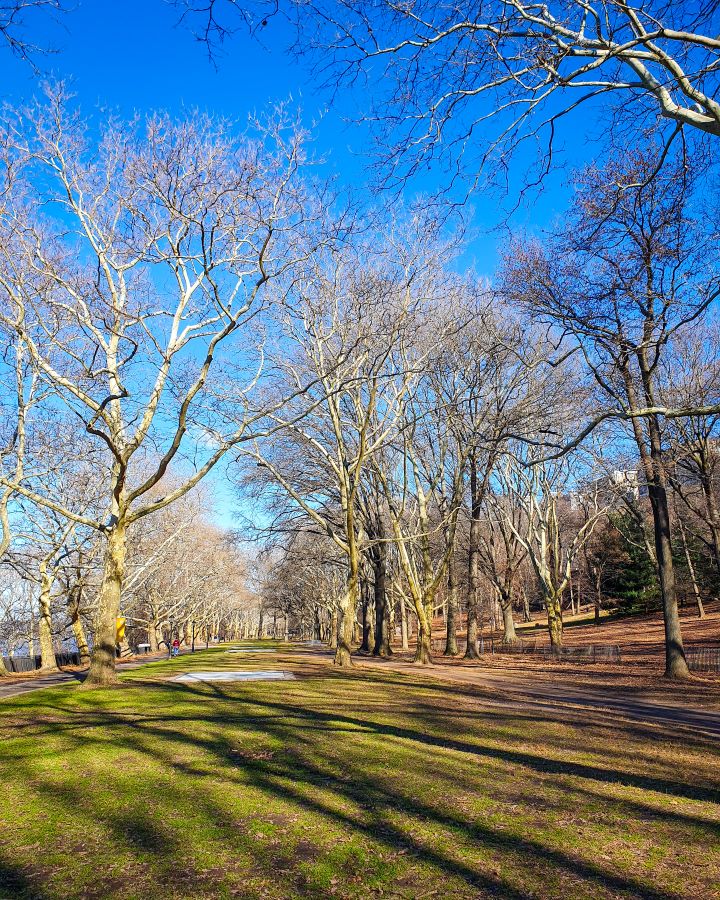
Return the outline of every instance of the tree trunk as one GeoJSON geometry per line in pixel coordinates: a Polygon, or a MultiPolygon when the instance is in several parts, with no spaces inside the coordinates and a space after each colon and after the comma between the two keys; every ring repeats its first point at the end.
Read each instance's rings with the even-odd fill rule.
{"type": "MultiPolygon", "coordinates": [[[[665,636],[666,678],[685,679],[691,678],[684,653],[677,602],[674,568],[672,558],[670,519],[660,425],[657,416],[651,415],[646,418],[648,442],[645,442],[640,423],[635,417],[632,421],[632,428],[644,468],[652,511],[656,561],[662,601],[665,636]]],[[[645,345],[636,352],[643,382],[644,402],[647,406],[652,406],[654,401],[651,371],[647,359],[647,350],[645,345]]],[[[627,394],[631,407],[636,407],[637,403],[629,374],[625,373],[627,394]]]]}
{"type": "Polygon", "coordinates": [[[404,597],[400,597],[400,604],[401,626],[401,649],[405,651],[409,649],[409,641],[408,618],[406,602],[404,597]]]}
{"type": "Polygon", "coordinates": [[[528,623],[532,621],[529,599],[524,586],[522,589],[523,622],[528,623]]]}
{"type": "MultiPolygon", "coordinates": [[[[653,481],[649,486],[649,492],[653,517],[655,537],[655,544],[664,620],[666,660],[665,676],[674,679],[688,679],[690,675],[684,652],[677,602],[674,568],[673,566],[668,498],[663,476],[658,469],[663,462],[659,459],[655,461],[655,471],[653,481]]],[[[651,450],[653,458],[661,453],[659,438],[656,446],[653,438],[651,450]]]]}
{"type": "Polygon", "coordinates": [[[108,533],[103,577],[99,594],[95,628],[94,643],[89,674],[83,686],[91,687],[117,684],[116,659],[116,624],[119,611],[126,556],[126,524],[119,519],[108,533]]]}
{"type": "Polygon", "coordinates": [[[562,648],[562,639],[563,627],[561,605],[561,597],[554,594],[547,594],[545,596],[551,652],[554,656],[560,656],[562,648]]]}
{"type": "Polygon", "coordinates": [[[470,469],[471,497],[471,516],[469,534],[469,555],[468,559],[469,579],[469,591],[466,604],[466,630],[467,642],[465,654],[465,659],[478,659],[478,608],[480,593],[480,548],[481,532],[480,511],[480,493],[475,462],[472,458],[470,469]]]}
{"type": "Polygon", "coordinates": [[[368,604],[368,620],[367,624],[368,646],[368,653],[375,645],[375,610],[371,603],[368,604]]]}
{"type": "Polygon", "coordinates": [[[160,640],[158,636],[159,628],[159,622],[153,621],[148,625],[147,630],[148,643],[150,644],[150,650],[154,653],[158,652],[160,645],[160,640]]]}
{"type": "Polygon", "coordinates": [[[426,600],[424,604],[419,604],[416,608],[418,619],[418,624],[416,648],[414,663],[420,665],[433,665],[432,648],[432,620],[434,604],[433,599],[426,600]]]}
{"type": "Polygon", "coordinates": [[[705,501],[707,521],[711,533],[712,543],[713,559],[718,577],[720,578],[720,518],[712,488],[711,480],[705,472],[701,480],[702,488],[705,501]]]}
{"type": "Polygon", "coordinates": [[[362,626],[362,639],[360,649],[361,652],[370,653],[370,633],[369,610],[369,599],[367,582],[363,579],[361,586],[361,593],[362,599],[361,604],[362,626]]]}
{"type": "Polygon", "coordinates": [[[39,639],[41,658],[41,671],[54,672],[58,670],[53,644],[51,606],[52,577],[47,570],[47,564],[43,561],[40,565],[39,625],[39,639]]]}
{"type": "Polygon", "coordinates": [[[422,610],[422,615],[418,615],[418,619],[417,642],[415,646],[415,658],[413,661],[416,665],[423,666],[430,666],[433,664],[432,653],[432,602],[422,610]]]}
{"type": "Polygon", "coordinates": [[[705,612],[696,577],[695,570],[688,547],[685,530],[682,520],[679,520],[679,524],[684,553],[689,572],[698,611],[699,618],[705,619],[705,612]]]}
{"type": "Polygon", "coordinates": [[[456,656],[458,652],[457,639],[457,605],[458,607],[455,562],[454,557],[452,554],[448,561],[448,588],[447,607],[446,630],[446,642],[444,655],[452,656],[456,656]]]}
{"type": "Polygon", "coordinates": [[[68,612],[75,641],[78,651],[81,665],[85,666],[89,664],[90,658],[90,653],[88,644],[80,614],[80,607],[82,590],[79,586],[72,589],[68,605],[68,612]]]}
{"type": "Polygon", "coordinates": [[[389,625],[390,627],[387,593],[387,551],[385,543],[380,543],[373,548],[374,586],[375,626],[375,637],[373,649],[373,656],[385,657],[391,655],[389,625]]]}
{"type": "Polygon", "coordinates": [[[508,593],[502,593],[500,604],[503,621],[503,635],[502,644],[514,644],[517,640],[517,636],[514,624],[512,605],[512,596],[508,593]]]}
{"type": "Polygon", "coordinates": [[[358,577],[357,568],[351,559],[349,572],[345,592],[340,603],[340,617],[338,633],[338,641],[334,659],[334,664],[341,667],[348,667],[352,665],[351,652],[356,616],[358,585],[358,577]]]}
{"type": "Polygon", "coordinates": [[[339,610],[335,607],[331,614],[330,622],[329,645],[329,649],[336,650],[338,645],[339,623],[339,610]]]}

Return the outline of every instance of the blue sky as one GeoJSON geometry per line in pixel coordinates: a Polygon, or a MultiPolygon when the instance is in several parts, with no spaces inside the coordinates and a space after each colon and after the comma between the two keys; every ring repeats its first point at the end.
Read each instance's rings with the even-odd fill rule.
{"type": "MultiPolygon", "coordinates": [[[[161,109],[180,115],[192,107],[243,121],[251,112],[260,112],[275,102],[291,99],[302,108],[307,125],[319,121],[314,129],[316,152],[326,158],[328,171],[336,175],[341,182],[356,189],[365,182],[365,157],[370,145],[366,129],[346,122],[353,114],[352,98],[342,94],[334,101],[314,88],[307,66],[287,52],[291,37],[279,18],[271,21],[260,44],[247,34],[239,31],[212,63],[204,46],[196,40],[189,28],[178,24],[178,9],[163,0],[76,0],[70,11],[59,23],[37,15],[32,38],[38,44],[56,47],[57,53],[38,60],[46,75],[65,80],[88,115],[107,106],[125,116],[161,109]]],[[[475,196],[471,206],[474,237],[463,259],[481,274],[492,274],[503,235],[491,230],[506,217],[500,197],[475,196]]],[[[568,202],[563,173],[554,175],[541,195],[514,216],[514,226],[536,230],[550,224],[568,202]]],[[[4,52],[0,53],[0,77],[6,102],[21,103],[39,92],[39,79],[30,66],[4,52]]],[[[232,495],[219,471],[212,479],[220,510],[220,524],[231,524],[232,495]]],[[[432,173],[407,186],[407,193],[432,190],[437,184],[432,173]]],[[[579,158],[585,155],[583,137],[574,137],[569,156],[579,158]]]]}
{"type": "MultiPolygon", "coordinates": [[[[243,31],[236,33],[212,63],[205,48],[194,36],[189,26],[179,24],[179,8],[164,0],[73,0],[69,13],[58,22],[38,13],[33,20],[33,41],[56,48],[56,53],[38,61],[47,74],[67,81],[87,113],[107,106],[127,116],[160,108],[180,115],[184,109],[197,108],[243,121],[251,112],[260,112],[274,102],[290,99],[302,108],[307,125],[313,127],[317,152],[327,159],[327,166],[343,183],[357,187],[367,180],[364,168],[371,141],[365,128],[347,123],[355,111],[351,95],[341,92],[334,100],[317,90],[306,64],[296,60],[288,50],[292,35],[280,17],[272,18],[262,33],[262,44],[243,31]]],[[[491,273],[496,261],[496,247],[503,235],[489,231],[505,219],[502,198],[494,194],[487,197],[477,196],[472,200],[473,241],[466,259],[482,273],[491,273]]],[[[537,229],[551,223],[567,203],[564,172],[553,174],[543,193],[513,216],[514,227],[537,229]]],[[[0,54],[0,74],[5,99],[20,103],[38,91],[38,79],[29,66],[5,53],[0,54]]],[[[589,157],[581,129],[566,129],[570,161],[589,157]]],[[[408,194],[435,189],[438,180],[431,173],[408,185],[408,194]]],[[[518,156],[515,172],[530,161],[518,156]]]]}

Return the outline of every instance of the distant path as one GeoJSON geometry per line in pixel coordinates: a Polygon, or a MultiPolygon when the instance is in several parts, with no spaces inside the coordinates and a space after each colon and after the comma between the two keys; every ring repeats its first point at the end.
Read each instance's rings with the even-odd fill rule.
{"type": "Polygon", "coordinates": [[[557,717],[561,711],[569,721],[580,714],[585,718],[590,715],[597,721],[607,723],[608,713],[617,719],[686,730],[715,739],[720,738],[720,710],[689,707],[681,699],[677,703],[649,698],[629,697],[611,693],[611,688],[600,689],[584,686],[578,687],[562,684],[557,680],[539,680],[533,676],[514,676],[474,667],[445,667],[441,665],[421,668],[405,662],[385,661],[363,658],[361,666],[366,667],[381,668],[386,671],[395,671],[478,688],[478,700],[489,705],[514,706],[525,711],[547,711],[548,715],[557,717]]]}

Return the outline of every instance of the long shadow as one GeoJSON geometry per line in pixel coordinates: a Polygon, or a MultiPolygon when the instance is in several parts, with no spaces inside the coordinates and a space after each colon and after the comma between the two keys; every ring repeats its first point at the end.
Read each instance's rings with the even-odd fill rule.
{"type": "MultiPolygon", "coordinates": [[[[374,836],[395,845],[409,846],[410,842],[416,851],[443,868],[447,873],[463,877],[469,884],[478,886],[477,873],[457,862],[437,855],[424,844],[419,844],[404,831],[399,831],[385,820],[366,824],[323,803],[315,796],[309,797],[297,787],[298,783],[332,791],[336,795],[345,797],[359,807],[373,812],[378,817],[378,811],[401,808],[421,820],[431,820],[481,840],[485,846],[504,851],[515,850],[532,859],[542,859],[552,865],[616,890],[631,891],[642,897],[667,898],[676,895],[663,891],[655,890],[634,880],[612,874],[597,866],[575,859],[532,840],[510,836],[477,823],[469,823],[455,815],[445,813],[414,798],[400,798],[393,792],[386,792],[368,780],[362,771],[355,778],[338,778],[326,769],[299,759],[293,754],[291,763],[284,765],[262,761],[243,762],[244,770],[255,774],[250,783],[285,800],[290,796],[299,805],[374,836]]],[[[268,729],[268,720],[264,719],[265,728],[284,738],[289,730],[284,726],[268,729]]],[[[222,743],[214,748],[215,755],[226,759],[226,746],[222,743]]],[[[503,896],[512,897],[517,896],[506,883],[503,888],[503,896]]],[[[485,888],[498,886],[485,880],[483,884],[485,888]]],[[[272,724],[284,721],[273,717],[272,724]]],[[[215,685],[214,692],[225,693],[215,685]]],[[[249,721],[245,715],[242,723],[249,721]]]]}
{"type": "Polygon", "coordinates": [[[50,900],[50,896],[41,889],[21,868],[10,861],[4,855],[0,857],[0,900],[39,900],[50,900]]]}
{"type": "MultiPolygon", "coordinates": [[[[472,743],[450,736],[437,737],[426,730],[418,730],[342,713],[338,710],[327,712],[300,708],[296,705],[265,699],[261,704],[264,710],[272,710],[278,717],[302,720],[302,729],[323,727],[336,730],[339,723],[355,731],[360,728],[373,733],[415,742],[440,749],[448,749],[525,766],[543,774],[573,776],[611,784],[618,784],[653,790],[683,798],[717,803],[720,799],[720,792],[699,786],[651,775],[643,775],[611,768],[602,768],[583,763],[544,757],[523,751],[488,746],[478,743],[472,743]]],[[[255,716],[247,711],[246,706],[259,705],[257,700],[228,693],[215,683],[199,685],[147,681],[142,683],[144,689],[180,692],[196,697],[211,696],[243,707],[243,711],[232,717],[245,726],[252,725],[260,729],[269,721],[267,714],[255,716]]],[[[211,724],[228,724],[228,716],[204,714],[203,720],[211,724]]],[[[141,716],[136,724],[145,729],[153,719],[159,720],[165,716],[141,716]]],[[[196,713],[188,713],[186,717],[174,715],[172,720],[176,723],[195,720],[196,713]]],[[[79,728],[88,727],[79,720],[74,726],[79,728]]],[[[126,720],[125,725],[134,725],[126,720]]],[[[64,707],[57,707],[65,713],[64,707]]]]}
{"type": "MultiPolygon", "coordinates": [[[[79,746],[110,744],[143,753],[179,772],[191,775],[207,774],[207,770],[172,758],[172,748],[183,744],[211,757],[222,765],[216,773],[237,789],[249,784],[284,803],[288,801],[395,849],[410,849],[448,875],[462,880],[471,887],[515,900],[528,896],[503,879],[480,871],[424,842],[388,819],[398,809],[420,821],[429,820],[498,852],[515,853],[565,871],[581,879],[637,896],[664,900],[677,895],[651,888],[629,877],[616,874],[525,837],[519,837],[442,810],[415,797],[399,796],[394,789],[372,782],[364,770],[350,764],[341,778],[331,768],[338,763],[320,750],[312,732],[349,730],[411,742],[423,748],[454,751],[530,767],[538,772],[576,776],[593,781],[635,786],[693,799],[718,800],[717,792],[653,776],[644,776],[572,762],[544,758],[525,752],[491,747],[376,720],[335,710],[328,712],[256,695],[247,696],[212,685],[190,685],[135,681],[142,689],[178,692],[198,704],[185,714],[136,714],[134,721],[110,710],[78,710],[71,731],[65,730],[66,738],[79,746]],[[223,727],[235,723],[259,735],[270,736],[293,748],[276,761],[237,758],[226,736],[203,737],[192,733],[191,723],[223,727]],[[355,816],[323,801],[320,793],[327,791],[352,803],[360,812],[355,816]],[[219,710],[210,712],[207,700],[223,704],[219,710]],[[299,752],[305,746],[313,761],[306,760],[299,752]],[[88,736],[87,728],[96,728],[101,737],[88,736]],[[116,727],[125,730],[121,740],[113,734],[116,727]]],[[[129,844],[162,857],[175,853],[176,845],[163,834],[157,824],[157,811],[129,824],[93,809],[92,801],[84,797],[86,812],[99,818],[129,844]]],[[[61,797],[55,785],[34,785],[74,809],[82,798],[79,791],[69,790],[61,797]]],[[[227,812],[204,796],[197,801],[220,823],[227,812]]],[[[46,704],[67,715],[70,709],[60,704],[46,704]]]]}
{"type": "MultiPolygon", "coordinates": [[[[355,729],[362,728],[378,734],[415,742],[440,749],[448,749],[483,757],[502,760],[515,765],[522,765],[544,774],[575,776],[612,784],[618,783],[644,789],[648,789],[688,799],[715,802],[720,801],[720,792],[703,787],[650,775],[639,775],[629,772],[602,768],[584,763],[547,758],[523,751],[491,747],[468,742],[449,736],[438,737],[427,732],[389,723],[383,723],[334,711],[330,712],[299,710],[297,706],[276,701],[262,700],[262,706],[282,716],[300,718],[327,724],[340,723],[355,729]]],[[[258,701],[228,694],[217,685],[213,685],[213,693],[233,703],[256,705],[258,701]]],[[[250,722],[257,726],[262,724],[264,717],[245,713],[241,720],[244,725],[250,722]]],[[[225,717],[219,716],[208,720],[218,722],[227,721],[225,717]]],[[[195,690],[185,685],[178,685],[183,690],[195,690]]]]}
{"type": "MultiPolygon", "coordinates": [[[[685,728],[693,731],[702,730],[713,737],[720,737],[720,711],[688,709],[649,699],[637,698],[629,691],[630,696],[603,696],[597,688],[580,687],[572,690],[549,685],[547,690],[540,690],[532,685],[510,684],[506,677],[499,676],[495,684],[481,683],[474,685],[468,681],[444,679],[433,680],[419,671],[415,680],[422,689],[472,698],[485,697],[496,702],[503,700],[508,703],[521,705],[534,703],[545,707],[562,709],[564,704],[581,709],[587,708],[623,714],[637,720],[643,720],[674,728],[685,728]]],[[[370,680],[379,683],[384,679],[375,677],[370,680]]],[[[385,683],[398,683],[393,679],[385,683]]]]}
{"type": "MultiPolygon", "coordinates": [[[[189,743],[212,755],[226,766],[241,769],[245,777],[240,779],[226,773],[225,779],[245,787],[249,784],[287,804],[290,799],[295,805],[359,832],[394,849],[411,850],[450,876],[459,878],[472,888],[484,890],[514,900],[527,897],[527,893],[516,889],[505,880],[479,872],[447,854],[441,852],[389,821],[386,813],[394,813],[399,809],[421,822],[429,820],[463,834],[468,839],[481,842],[486,848],[505,853],[517,853],[531,860],[537,860],[599,885],[653,900],[668,900],[676,895],[649,887],[633,879],[620,876],[529,839],[514,836],[442,811],[415,798],[402,797],[369,781],[366,774],[352,766],[345,777],[338,777],[331,771],[292,754],[282,763],[242,759],[240,763],[232,757],[229,744],[226,738],[203,739],[151,727],[150,734],[173,743],[189,743]],[[303,786],[325,790],[352,803],[370,817],[368,821],[337,809],[322,801],[317,793],[309,797],[303,786]]],[[[162,754],[138,733],[122,745],[147,753],[186,774],[201,774],[198,770],[173,761],[167,753],[162,754]]],[[[286,720],[266,717],[260,721],[268,731],[285,740],[294,729],[287,727],[286,720]]],[[[145,826],[140,844],[144,848],[166,853],[168,849],[163,842],[148,841],[145,831],[156,832],[145,826]]],[[[69,806],[76,806],[80,792],[69,790],[66,797],[69,806]]],[[[221,818],[224,811],[216,809],[215,818],[221,818]]],[[[49,786],[47,790],[57,796],[56,790],[49,786]]]]}

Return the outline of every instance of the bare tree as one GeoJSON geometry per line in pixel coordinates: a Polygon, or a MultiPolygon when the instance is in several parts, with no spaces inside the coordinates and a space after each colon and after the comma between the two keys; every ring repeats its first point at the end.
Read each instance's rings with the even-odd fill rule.
{"type": "Polygon", "coordinates": [[[528,445],[519,444],[513,452],[504,454],[495,474],[502,486],[501,493],[488,495],[489,501],[509,532],[526,552],[536,574],[546,609],[551,648],[557,654],[562,649],[562,598],[570,583],[573,562],[606,510],[601,504],[598,491],[591,489],[584,498],[586,507],[585,513],[575,527],[568,528],[564,521],[573,497],[580,498],[583,490],[577,480],[579,459],[566,456],[559,460],[543,460],[537,449],[531,450],[528,445]],[[517,506],[523,511],[518,515],[517,506]]]}
{"type": "Polygon", "coordinates": [[[0,0],[0,36],[11,53],[35,67],[38,57],[51,51],[49,47],[36,44],[33,34],[37,30],[38,14],[46,18],[56,16],[67,11],[68,7],[64,0],[0,0]]]}
{"type": "Polygon", "coordinates": [[[316,233],[308,226],[312,207],[298,177],[303,164],[302,133],[281,114],[254,128],[255,136],[238,138],[230,125],[198,115],[177,123],[164,116],[153,116],[143,123],[105,122],[99,144],[91,143],[77,114],[58,91],[20,122],[11,117],[6,128],[4,165],[23,168],[5,212],[5,227],[13,239],[2,246],[0,286],[4,296],[3,326],[20,334],[35,368],[77,418],[86,435],[103,447],[107,458],[106,507],[104,518],[79,516],[52,497],[29,489],[22,481],[5,476],[1,483],[30,499],[106,536],[105,569],[99,594],[89,686],[114,682],[116,622],[125,567],[127,530],[138,519],[168,506],[201,481],[231,446],[248,438],[248,429],[263,413],[251,410],[249,394],[258,377],[262,359],[257,350],[263,317],[270,315],[267,284],[277,282],[310,253],[316,233]],[[166,472],[181,463],[191,469],[182,483],[164,491],[166,472]],[[220,386],[219,362],[234,370],[240,384],[220,386]]]}
{"type": "MultiPolygon", "coordinates": [[[[414,309],[425,288],[424,271],[429,265],[421,251],[414,249],[408,257],[393,257],[387,265],[369,247],[349,247],[312,273],[297,288],[301,295],[298,317],[288,320],[289,334],[296,350],[291,355],[283,345],[279,362],[285,382],[293,385],[309,379],[314,385],[296,403],[269,417],[274,427],[282,427],[283,437],[250,450],[247,444],[241,452],[255,460],[268,476],[268,487],[279,490],[335,543],[347,561],[347,585],[339,604],[341,619],[335,664],[350,665],[353,624],[359,596],[360,570],[365,537],[358,513],[358,498],[363,470],[393,430],[398,413],[398,398],[403,394],[409,375],[401,371],[398,384],[388,375],[398,371],[393,366],[395,347],[412,333],[414,309]]],[[[399,242],[392,250],[400,252],[399,242]]]]}
{"type": "Polygon", "coordinates": [[[662,0],[560,0],[486,0],[473,4],[435,0],[401,3],[390,0],[294,0],[247,3],[236,0],[186,0],[181,5],[199,21],[201,37],[212,45],[242,23],[258,33],[277,9],[283,12],[296,24],[298,53],[311,54],[320,78],[328,85],[361,84],[367,119],[378,126],[381,158],[387,177],[403,179],[439,157],[450,166],[451,178],[461,170],[475,179],[482,172],[491,177],[505,171],[512,152],[525,143],[540,148],[542,175],[551,167],[556,131],[567,116],[580,107],[591,122],[597,122],[604,107],[623,114],[635,134],[656,117],[671,124],[664,139],[669,143],[684,130],[720,137],[719,63],[720,59],[720,15],[718,3],[701,0],[679,3],[662,0]]]}
{"type": "Polygon", "coordinates": [[[505,283],[510,295],[535,313],[557,323],[573,339],[598,390],[597,408],[588,425],[558,452],[576,445],[602,423],[611,420],[628,422],[639,453],[653,512],[655,551],[663,601],[666,641],[666,676],[679,678],[688,677],[676,601],[663,432],[665,419],[715,412],[716,403],[706,407],[702,402],[685,409],[670,409],[662,403],[660,371],[673,336],[697,323],[720,292],[718,273],[704,268],[705,250],[712,245],[713,235],[690,218],[692,179],[680,160],[650,180],[647,174],[656,169],[656,157],[629,152],[624,158],[612,161],[605,169],[589,168],[579,180],[577,199],[565,229],[556,238],[548,255],[535,246],[517,247],[517,256],[508,262],[505,283]]]}
{"type": "MultiPolygon", "coordinates": [[[[720,579],[720,507],[717,494],[720,481],[720,455],[718,444],[720,413],[675,418],[669,421],[667,430],[670,482],[683,508],[680,513],[688,518],[690,526],[708,550],[717,574],[720,579]]],[[[718,354],[719,323],[716,315],[697,323],[693,327],[675,335],[671,345],[672,351],[661,374],[662,392],[665,402],[672,406],[711,405],[720,395],[720,361],[718,354]]],[[[687,550],[684,529],[680,535],[687,550]]]]}
{"type": "Polygon", "coordinates": [[[504,497],[498,495],[499,489],[505,486],[505,480],[500,479],[493,494],[492,502],[486,504],[486,511],[480,541],[480,566],[483,573],[493,586],[498,596],[503,619],[503,644],[513,644],[517,639],[513,616],[515,591],[518,575],[527,556],[527,552],[518,536],[523,530],[524,509],[514,496],[504,497]]]}

